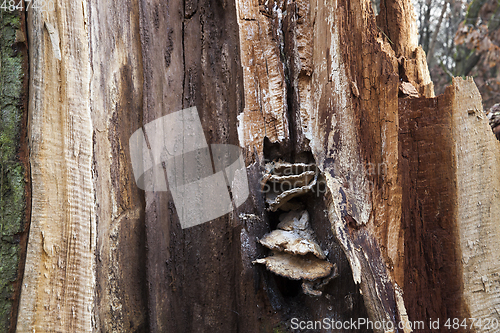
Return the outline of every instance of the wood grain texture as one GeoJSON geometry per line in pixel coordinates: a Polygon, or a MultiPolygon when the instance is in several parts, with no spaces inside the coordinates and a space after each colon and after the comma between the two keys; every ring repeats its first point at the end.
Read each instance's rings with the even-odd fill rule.
{"type": "Polygon", "coordinates": [[[418,44],[418,33],[415,14],[411,0],[381,0],[380,5],[380,12],[376,19],[378,28],[385,33],[384,39],[389,43],[392,50],[397,61],[399,75],[401,79],[414,85],[422,96],[427,97],[434,97],[434,90],[427,65],[425,52],[418,44]]]}
{"type": "MultiPolygon", "coordinates": [[[[400,166],[401,180],[405,189],[403,196],[403,227],[405,231],[405,273],[404,289],[408,315],[411,320],[426,320],[430,317],[445,321],[449,318],[479,318],[482,323],[499,320],[498,307],[500,300],[498,282],[498,223],[495,217],[500,207],[498,195],[498,177],[493,176],[498,168],[499,144],[490,129],[482,110],[480,94],[471,78],[465,80],[457,77],[444,94],[434,98],[425,98],[400,100],[400,166]]],[[[483,326],[465,329],[461,327],[456,331],[471,332],[494,332],[496,328],[483,326]]],[[[448,332],[447,327],[441,327],[440,332],[448,332]]]]}
{"type": "Polygon", "coordinates": [[[143,74],[139,19],[139,2],[108,2],[104,6],[95,1],[90,1],[88,4],[89,12],[90,63],[92,71],[92,78],[90,84],[90,104],[93,127],[93,162],[92,171],[95,194],[97,233],[96,258],[96,280],[94,320],[94,330],[108,332],[144,332],[148,331],[146,272],[145,258],[146,254],[144,215],[144,193],[136,186],[132,169],[129,145],[129,139],[132,133],[143,125],[142,119],[143,109],[143,74]]]}
{"type": "Polygon", "coordinates": [[[286,141],[289,137],[289,128],[287,110],[287,85],[285,81],[285,71],[283,60],[280,56],[280,45],[283,41],[277,33],[281,31],[277,28],[281,8],[273,7],[272,3],[260,9],[258,1],[235,1],[236,5],[240,45],[240,52],[241,66],[243,70],[244,98],[244,112],[238,115],[238,128],[241,147],[256,147],[259,158],[263,158],[264,138],[267,137],[272,143],[286,141]]]}
{"type": "Polygon", "coordinates": [[[416,44],[410,0],[382,0],[380,17],[375,20],[370,1],[327,0],[263,1],[190,0],[113,2],[105,4],[92,0],[56,4],[56,12],[30,12],[28,19],[30,69],[29,132],[33,211],[17,328],[19,332],[57,331],[62,332],[268,332],[290,329],[290,320],[355,319],[401,322],[451,317],[498,318],[500,286],[498,256],[499,180],[490,176],[498,173],[499,148],[480,110],[480,97],[472,82],[457,79],[444,95],[435,98],[422,51],[416,44]],[[194,106],[198,110],[207,144],[243,145],[250,191],[249,200],[232,212],[202,225],[182,229],[171,192],[141,192],[134,182],[127,141],[132,133],[157,118],[194,106]],[[257,240],[277,227],[280,212],[267,211],[261,181],[266,161],[279,159],[293,163],[314,163],[319,169],[318,188],[300,198],[326,259],[337,266],[339,275],[325,286],[320,297],[308,297],[295,282],[271,273],[251,262],[270,254],[257,240]]]}
{"type": "MultiPolygon", "coordinates": [[[[151,332],[177,331],[181,332],[230,331],[259,331],[258,313],[269,309],[262,300],[263,293],[255,294],[254,279],[255,274],[248,268],[243,269],[242,256],[239,250],[241,226],[235,226],[240,210],[207,223],[187,229],[181,229],[172,197],[169,192],[145,192],[146,203],[145,218],[148,249],[147,256],[148,306],[151,332]]],[[[239,49],[236,10],[232,2],[207,0],[187,3],[175,0],[167,2],[159,1],[141,1],[141,41],[144,71],[144,123],[189,107],[196,106],[203,126],[204,134],[208,144],[238,144],[236,116],[242,111],[242,72],[239,66],[239,49]]],[[[257,208],[250,208],[249,213],[259,214],[257,208]]],[[[265,226],[256,225],[260,230],[265,226]]]]}
{"type": "Polygon", "coordinates": [[[29,55],[30,59],[29,134],[30,157],[32,180],[32,213],[25,272],[22,287],[17,332],[63,331],[92,332],[91,316],[94,298],[93,291],[94,287],[95,211],[91,168],[92,162],[92,127],[89,100],[90,69],[86,2],[74,1],[70,2],[57,2],[57,12],[30,11],[28,17],[29,55]],[[62,60],[57,60],[44,22],[50,23],[58,33],[62,60]]]}
{"type": "Polygon", "coordinates": [[[397,62],[390,44],[382,38],[376,26],[369,2],[329,1],[314,1],[312,7],[312,19],[314,23],[313,90],[313,118],[316,122],[311,143],[312,151],[320,168],[324,171],[331,196],[329,219],[336,236],[350,262],[354,280],[360,287],[371,321],[390,320],[397,324],[404,311],[396,306],[396,284],[402,271],[400,267],[404,249],[402,245],[400,229],[401,199],[401,188],[397,178],[397,127],[397,87],[399,79],[397,62]]]}
{"type": "MultiPolygon", "coordinates": [[[[399,104],[400,136],[400,159],[399,166],[403,188],[402,223],[404,234],[404,249],[405,281],[401,286],[404,291],[405,302],[410,320],[427,321],[431,318],[438,318],[445,323],[448,318],[466,318],[468,314],[462,298],[462,287],[459,237],[457,219],[456,165],[452,133],[453,97],[448,89],[446,93],[435,98],[401,99],[399,104]],[[432,297],[429,297],[428,291],[432,291],[432,297]]],[[[446,327],[441,327],[439,331],[448,332],[446,327]]]]}
{"type": "MultiPolygon", "coordinates": [[[[461,257],[463,288],[463,299],[471,317],[489,321],[496,320],[500,322],[500,263],[498,259],[500,255],[500,225],[498,217],[500,213],[500,197],[499,193],[500,185],[500,144],[491,131],[487,119],[483,113],[480,94],[472,79],[463,80],[455,77],[451,89],[453,110],[452,119],[452,133],[456,172],[455,184],[457,193],[457,220],[461,257]]],[[[498,330],[492,325],[489,329],[485,327],[479,328],[475,332],[494,332],[498,330]]]]}

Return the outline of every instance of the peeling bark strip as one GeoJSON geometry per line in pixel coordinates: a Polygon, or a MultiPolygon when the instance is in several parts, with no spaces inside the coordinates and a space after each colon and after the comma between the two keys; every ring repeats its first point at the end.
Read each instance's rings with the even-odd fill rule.
{"type": "Polygon", "coordinates": [[[0,298],[0,333],[12,332],[15,328],[24,263],[27,236],[29,227],[30,194],[28,152],[26,138],[27,100],[26,96],[28,83],[27,49],[25,20],[24,13],[4,11],[0,11],[0,107],[1,111],[0,130],[0,298]]]}
{"type": "Polygon", "coordinates": [[[73,332],[92,332],[91,319],[94,283],[95,213],[91,171],[92,153],[92,127],[89,103],[90,70],[86,8],[86,2],[59,2],[56,12],[42,12],[30,10],[28,17],[29,53],[30,60],[29,133],[30,157],[32,176],[32,216],[17,328],[18,332],[39,332],[50,331],[73,332]],[[62,60],[58,60],[47,31],[43,26],[46,21],[58,32],[62,60]]]}

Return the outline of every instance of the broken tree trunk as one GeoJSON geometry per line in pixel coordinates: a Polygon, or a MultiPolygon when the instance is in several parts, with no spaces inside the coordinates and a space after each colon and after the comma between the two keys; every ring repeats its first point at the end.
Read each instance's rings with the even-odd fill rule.
{"type": "MultiPolygon", "coordinates": [[[[455,79],[442,96],[434,97],[424,53],[417,43],[417,31],[410,0],[381,1],[379,15],[375,18],[369,1],[296,0],[263,2],[235,0],[97,2],[93,1],[57,3],[54,11],[28,10],[27,21],[29,60],[28,137],[31,169],[32,211],[23,277],[18,277],[20,305],[9,329],[24,332],[60,331],[65,332],[267,332],[303,330],[308,322],[321,320],[325,331],[399,332],[424,331],[448,331],[446,319],[482,318],[483,327],[457,327],[465,332],[494,332],[483,321],[499,320],[500,297],[499,228],[499,147],[482,112],[479,94],[472,80],[455,79]],[[246,202],[222,217],[183,230],[171,186],[169,191],[142,191],[135,182],[129,140],[133,133],[159,118],[196,106],[207,144],[229,144],[243,146],[249,192],[246,202]],[[332,325],[363,319],[372,321],[373,327],[340,327],[332,325]],[[440,327],[430,327],[430,321],[440,319],[440,327]]],[[[163,138],[148,137],[145,153],[163,138]]]]}

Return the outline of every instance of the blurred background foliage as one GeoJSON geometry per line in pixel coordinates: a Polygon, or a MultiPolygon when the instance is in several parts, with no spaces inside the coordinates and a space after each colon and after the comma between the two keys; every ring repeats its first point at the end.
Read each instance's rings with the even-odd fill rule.
{"type": "MultiPolygon", "coordinates": [[[[485,112],[495,105],[500,102],[500,0],[413,0],[419,33],[419,43],[426,53],[428,65],[435,88],[436,95],[441,94],[454,76],[472,76],[482,95],[485,112]]],[[[382,0],[372,0],[376,14],[382,0]]]]}

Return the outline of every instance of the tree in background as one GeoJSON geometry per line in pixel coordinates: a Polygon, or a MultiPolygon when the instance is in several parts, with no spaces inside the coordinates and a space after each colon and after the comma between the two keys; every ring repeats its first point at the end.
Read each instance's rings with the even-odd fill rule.
{"type": "Polygon", "coordinates": [[[499,69],[500,51],[500,36],[499,32],[500,24],[500,2],[496,0],[474,0],[469,6],[465,19],[460,25],[455,37],[454,41],[457,46],[456,61],[456,74],[461,76],[470,75],[474,77],[483,98],[483,102],[485,109],[489,109],[493,104],[500,102],[500,73],[499,69]]]}
{"type": "MultiPolygon", "coordinates": [[[[439,332],[490,332],[485,323],[499,323],[500,198],[495,195],[500,183],[500,148],[481,111],[481,97],[472,79],[455,78],[442,95],[435,97],[425,54],[419,44],[411,0],[380,0],[376,18],[368,0],[258,0],[199,0],[56,1],[53,10],[36,7],[0,13],[0,187],[0,333],[65,332],[155,333],[160,332],[297,332],[324,322],[323,331],[375,333],[427,332],[430,319],[441,325],[439,332]],[[196,106],[204,141],[212,147],[235,145],[242,147],[248,181],[230,183],[249,189],[248,198],[232,212],[191,228],[183,228],[179,221],[183,208],[174,201],[175,184],[165,165],[174,156],[191,155],[197,162],[177,161],[180,184],[192,194],[191,207],[200,206],[221,193],[215,181],[208,195],[199,181],[215,171],[199,162],[205,153],[189,152],[177,143],[198,137],[189,127],[180,141],[148,131],[158,119],[196,106]],[[169,184],[170,191],[143,191],[136,185],[136,165],[152,170],[159,184],[169,184]],[[272,235],[290,231],[283,242],[272,235]],[[137,131],[144,133],[143,140],[130,140],[137,131]],[[481,323],[469,329],[471,318],[481,323]]],[[[444,32],[454,3],[448,2],[448,8],[431,10],[429,20],[440,17],[444,32]]],[[[434,58],[443,58],[438,35],[430,31],[428,46],[435,45],[434,58]]],[[[165,134],[178,124],[166,121],[165,134]]],[[[456,34],[449,25],[450,39],[456,34]]]]}
{"type": "Polygon", "coordinates": [[[496,0],[418,0],[414,2],[419,30],[419,43],[426,53],[430,72],[436,89],[436,94],[442,93],[446,85],[450,84],[452,76],[473,76],[483,98],[484,109],[486,110],[500,101],[500,73],[498,69],[498,62],[500,58],[500,36],[499,32],[500,24],[500,2],[496,0]]]}

